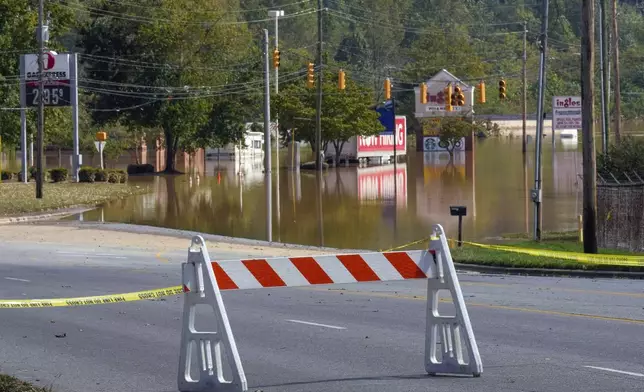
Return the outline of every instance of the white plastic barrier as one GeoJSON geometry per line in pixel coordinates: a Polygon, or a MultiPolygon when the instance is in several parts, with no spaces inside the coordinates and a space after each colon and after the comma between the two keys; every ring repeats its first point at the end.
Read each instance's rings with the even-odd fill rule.
{"type": "Polygon", "coordinates": [[[248,391],[247,382],[222,298],[220,290],[251,289],[270,287],[288,287],[373,281],[386,281],[423,278],[428,280],[425,370],[431,375],[439,374],[471,374],[478,378],[482,372],[482,363],[445,234],[441,226],[435,225],[428,250],[418,251],[328,255],[303,257],[279,257],[263,259],[235,260],[211,262],[204,240],[199,235],[193,238],[187,262],[182,265],[183,280],[185,296],[178,386],[181,392],[222,391],[248,391]],[[196,307],[200,305],[210,305],[216,317],[216,331],[197,331],[195,327],[196,307]],[[455,310],[453,316],[440,315],[438,311],[439,290],[446,290],[450,293],[455,310]],[[223,369],[225,358],[232,371],[231,379],[225,379],[223,369]],[[193,364],[191,359],[195,349],[200,364],[193,364]]]}

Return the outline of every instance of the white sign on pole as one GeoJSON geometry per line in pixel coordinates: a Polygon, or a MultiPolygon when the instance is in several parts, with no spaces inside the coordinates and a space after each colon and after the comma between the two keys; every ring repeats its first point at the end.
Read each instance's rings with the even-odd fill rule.
{"type": "Polygon", "coordinates": [[[101,151],[104,146],[105,142],[97,141],[94,142],[96,148],[98,152],[102,152],[101,151]]]}
{"type": "Polygon", "coordinates": [[[553,130],[572,129],[582,129],[582,105],[581,97],[575,96],[554,96],[552,103],[552,116],[553,114],[552,124],[553,130]]]}
{"type": "MultiPolygon", "coordinates": [[[[45,80],[54,81],[65,81],[69,82],[71,78],[70,73],[70,54],[58,54],[52,51],[42,54],[44,72],[43,72],[45,80]]],[[[38,63],[38,54],[25,54],[25,79],[28,81],[38,80],[39,76],[38,63]]]]}

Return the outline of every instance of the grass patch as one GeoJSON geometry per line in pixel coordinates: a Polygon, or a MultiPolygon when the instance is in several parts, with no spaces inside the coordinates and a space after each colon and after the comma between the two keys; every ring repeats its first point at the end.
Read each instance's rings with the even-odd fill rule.
{"type": "MultiPolygon", "coordinates": [[[[542,232],[542,241],[578,241],[578,230],[572,230],[570,231],[562,231],[546,232],[542,232]]],[[[501,236],[501,240],[532,240],[534,234],[530,233],[510,233],[508,234],[504,234],[501,236]]]]}
{"type": "Polygon", "coordinates": [[[0,375],[0,392],[50,392],[53,390],[50,388],[46,388],[38,387],[28,383],[19,380],[13,377],[5,375],[0,375]]]}
{"type": "Polygon", "coordinates": [[[147,188],[125,184],[99,183],[75,183],[64,182],[60,183],[45,183],[43,189],[43,199],[35,199],[35,183],[0,183],[0,216],[6,216],[54,210],[84,205],[97,205],[110,200],[119,199],[148,192],[147,188]]]}
{"type": "MultiPolygon", "coordinates": [[[[487,249],[465,244],[462,248],[454,247],[451,250],[454,262],[502,267],[585,270],[597,270],[640,272],[644,272],[644,266],[629,266],[614,264],[604,264],[586,263],[578,261],[531,255],[493,249],[487,249]]],[[[503,241],[503,245],[524,248],[583,253],[583,244],[577,242],[577,237],[571,238],[567,236],[554,235],[539,242],[525,240],[521,241],[503,241]]],[[[644,255],[640,253],[634,253],[623,250],[611,249],[600,249],[599,254],[626,255],[644,255]]]]}

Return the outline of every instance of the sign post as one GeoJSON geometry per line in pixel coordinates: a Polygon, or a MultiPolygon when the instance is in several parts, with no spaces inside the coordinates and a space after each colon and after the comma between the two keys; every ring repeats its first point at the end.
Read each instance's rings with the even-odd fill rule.
{"type": "Polygon", "coordinates": [[[106,143],[107,139],[107,133],[105,132],[98,132],[97,131],[96,136],[97,141],[95,141],[95,145],[99,153],[100,159],[100,165],[101,169],[104,169],[104,159],[103,155],[104,147],[106,143]]]}

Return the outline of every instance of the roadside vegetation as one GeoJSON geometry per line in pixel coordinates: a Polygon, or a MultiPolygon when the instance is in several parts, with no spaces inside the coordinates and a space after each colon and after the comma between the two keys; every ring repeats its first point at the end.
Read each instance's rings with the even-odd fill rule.
{"type": "Polygon", "coordinates": [[[19,182],[3,182],[0,186],[0,216],[8,216],[58,210],[58,209],[83,206],[95,206],[111,200],[120,199],[147,192],[146,187],[135,186],[128,184],[101,182],[87,183],[73,183],[69,182],[45,183],[43,189],[43,199],[35,199],[35,183],[24,184],[19,182]]]}
{"type": "Polygon", "coordinates": [[[26,382],[21,381],[13,377],[5,375],[0,374],[0,392],[52,392],[52,388],[46,388],[38,387],[26,382]]]}
{"type": "MultiPolygon", "coordinates": [[[[464,244],[461,248],[453,246],[451,250],[454,261],[459,263],[485,265],[489,266],[519,268],[565,269],[576,270],[591,270],[644,272],[644,263],[640,266],[631,266],[621,265],[617,262],[611,263],[609,258],[605,264],[590,263],[542,256],[536,256],[501,250],[483,248],[472,245],[464,244]]],[[[545,233],[541,242],[532,241],[524,234],[514,234],[503,236],[496,244],[521,248],[538,249],[554,251],[583,253],[583,244],[579,242],[576,232],[562,232],[558,233],[545,233]]],[[[613,249],[600,249],[598,254],[615,255],[638,255],[628,251],[613,249]]]]}

